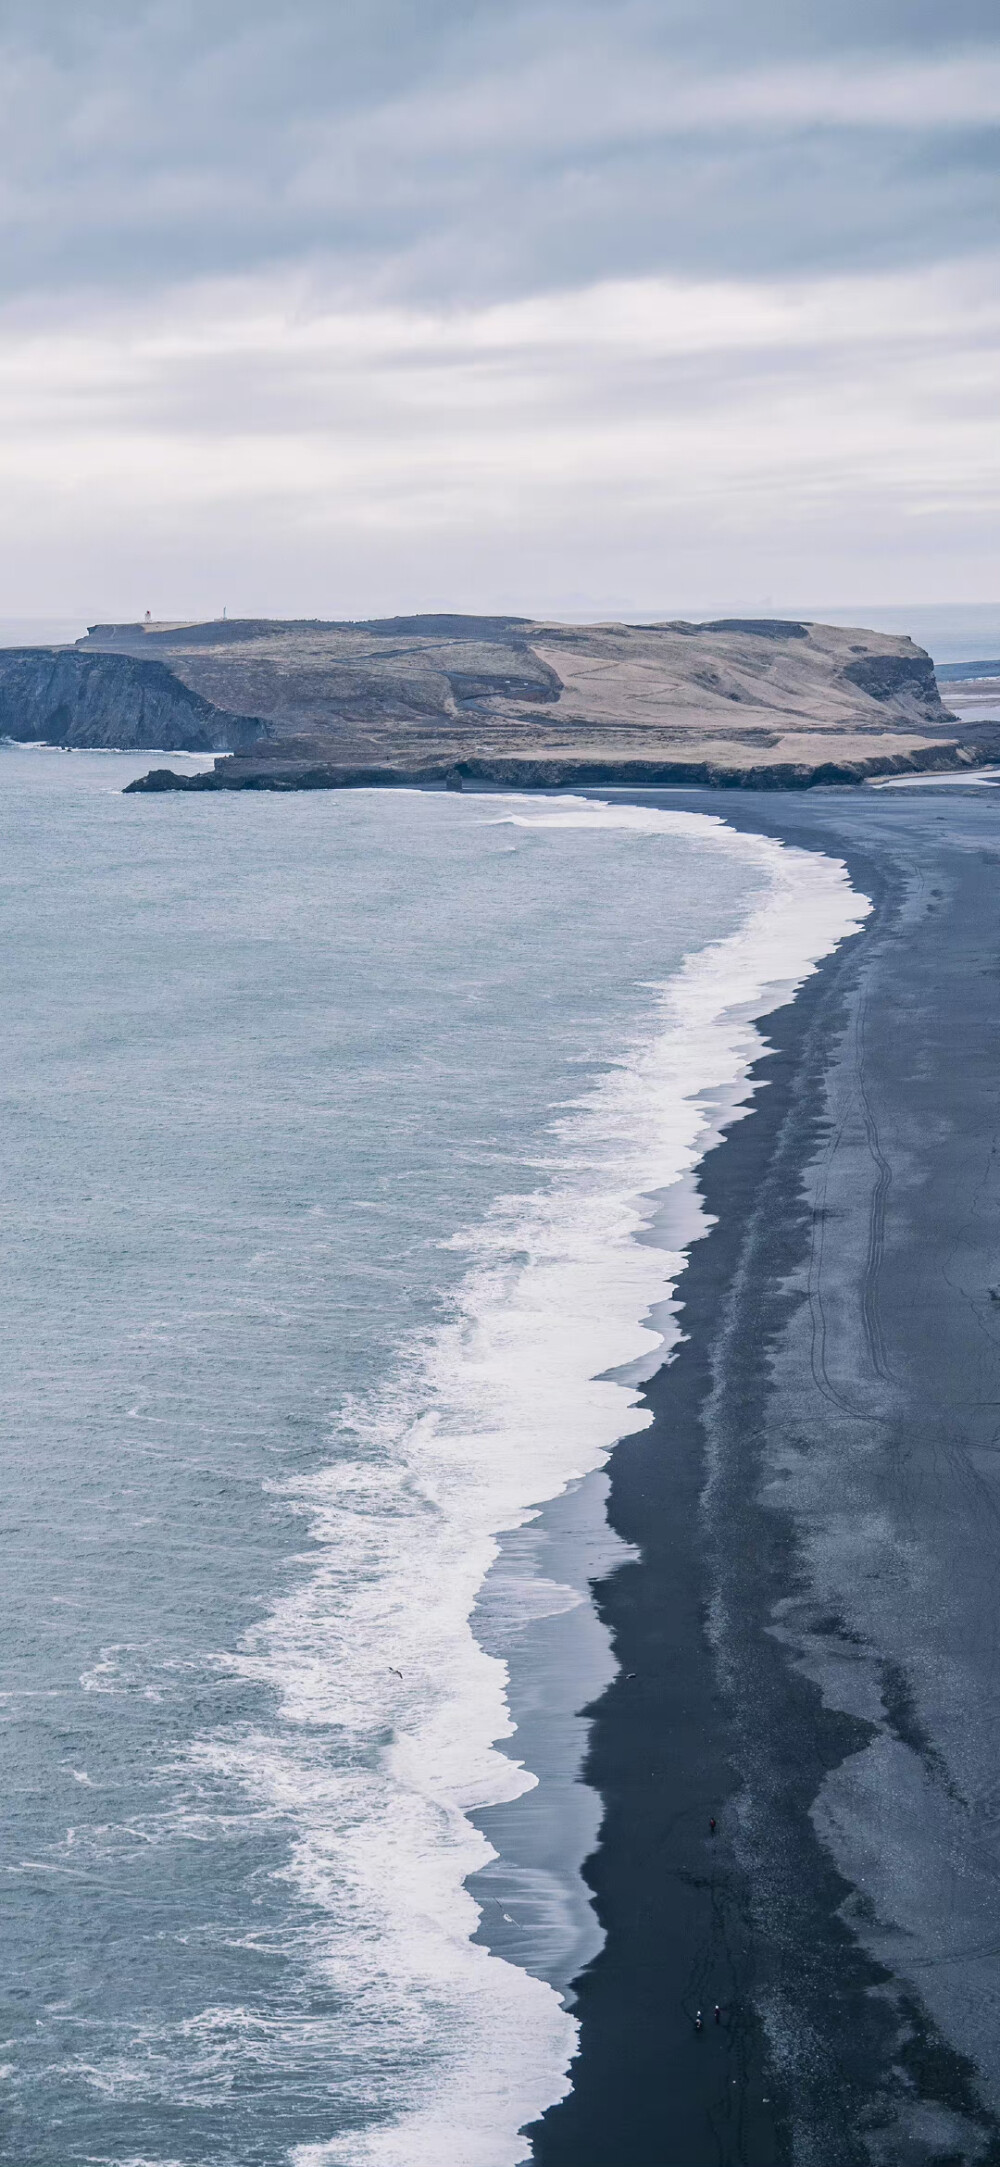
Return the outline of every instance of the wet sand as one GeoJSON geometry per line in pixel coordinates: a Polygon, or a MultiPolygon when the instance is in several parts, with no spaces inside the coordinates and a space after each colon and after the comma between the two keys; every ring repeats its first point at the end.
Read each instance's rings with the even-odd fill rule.
{"type": "Polygon", "coordinates": [[[1000,1463],[1000,794],[941,785],[925,790],[779,794],[655,793],[652,802],[720,813],[735,824],[844,857],[876,913],[769,1023],[756,1107],[703,1161],[699,1186],[716,1225],[693,1249],[681,1284],[683,1344],[647,1390],[656,1424],[618,1447],[611,1462],[610,1524],[640,1555],[597,1581],[596,1601],[621,1668],[595,1705],[585,1776],[604,1800],[604,1827],[587,1871],[607,1943],[575,1984],[582,2036],[572,2092],[531,2134],[540,2167],[761,2167],[1000,2161],[1000,1463]]]}

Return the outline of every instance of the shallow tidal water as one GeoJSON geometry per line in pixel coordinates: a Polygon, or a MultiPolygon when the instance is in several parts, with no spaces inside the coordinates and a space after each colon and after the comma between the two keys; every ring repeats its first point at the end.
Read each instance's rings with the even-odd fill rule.
{"type": "Polygon", "coordinates": [[[688,1172],[759,1044],[751,1017],[857,921],[858,905],[838,867],[691,815],[555,801],[382,792],[122,798],[146,760],[0,747],[4,1396],[0,1840],[5,1916],[0,2154],[11,2167],[270,2167],[287,2158],[304,2167],[505,2167],[526,2156],[517,2132],[564,2089],[575,2025],[554,1985],[472,1942],[479,1912],[464,1883],[491,1855],[466,1813],[527,1791],[539,1772],[518,1766],[500,1653],[480,1647],[468,1622],[501,1537],[594,1467],[637,1418],[609,1370],[649,1368],[662,1339],[644,1320],[668,1292],[675,1260],[641,1240],[657,1195],[688,1172]]]}

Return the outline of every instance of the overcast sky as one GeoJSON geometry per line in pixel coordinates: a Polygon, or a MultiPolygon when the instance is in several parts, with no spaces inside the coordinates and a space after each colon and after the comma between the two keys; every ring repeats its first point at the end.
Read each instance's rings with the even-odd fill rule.
{"type": "Polygon", "coordinates": [[[162,0],[0,0],[1,614],[359,614],[445,606],[578,614],[915,601],[991,601],[997,597],[1000,21],[995,0],[561,0],[518,8],[508,0],[162,0]]]}

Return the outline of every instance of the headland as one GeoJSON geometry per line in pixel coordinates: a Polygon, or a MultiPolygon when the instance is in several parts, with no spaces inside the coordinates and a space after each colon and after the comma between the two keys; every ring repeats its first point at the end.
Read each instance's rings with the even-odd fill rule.
{"type": "Polygon", "coordinates": [[[158,767],[129,787],[136,790],[280,790],[396,785],[559,789],[611,784],[791,788],[974,765],[1000,745],[1000,724],[965,721],[943,703],[930,657],[905,636],[787,620],[727,619],[701,623],[567,625],[516,618],[442,615],[348,623],[256,619],[192,624],[96,624],[73,649],[12,649],[0,654],[0,731],[21,741],[220,754],[212,770],[192,778],[158,767]]]}

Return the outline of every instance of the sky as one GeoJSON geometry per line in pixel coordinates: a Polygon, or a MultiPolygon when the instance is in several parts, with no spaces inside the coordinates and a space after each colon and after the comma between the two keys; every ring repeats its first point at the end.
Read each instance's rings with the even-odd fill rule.
{"type": "Polygon", "coordinates": [[[157,0],[0,0],[0,614],[10,618],[278,615],[362,616],[440,607],[572,616],[997,602],[1000,480],[1000,16],[993,0],[534,0],[157,0]]]}

